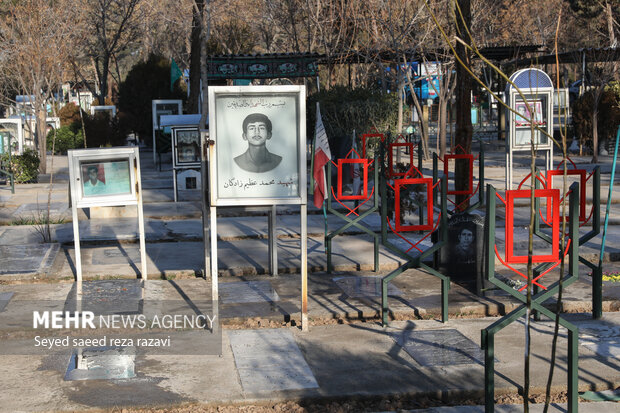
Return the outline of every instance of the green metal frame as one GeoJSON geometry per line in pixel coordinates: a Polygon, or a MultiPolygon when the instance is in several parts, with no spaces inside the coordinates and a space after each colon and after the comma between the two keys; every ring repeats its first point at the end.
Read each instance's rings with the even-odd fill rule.
{"type": "Polygon", "coordinates": [[[379,263],[379,235],[361,224],[364,218],[372,213],[377,211],[379,203],[379,192],[377,189],[379,182],[379,175],[375,158],[374,179],[375,186],[374,195],[373,206],[353,219],[333,208],[332,205],[332,162],[328,162],[327,179],[328,198],[327,201],[327,211],[347,222],[336,230],[325,236],[325,242],[327,253],[327,272],[332,273],[332,242],[333,238],[342,233],[349,228],[353,226],[363,231],[374,238],[374,272],[378,271],[379,263]]]}
{"type": "MultiPolygon", "coordinates": [[[[9,177],[12,195],[13,194],[15,193],[15,189],[14,174],[2,169],[0,169],[0,174],[3,174],[9,177]]],[[[9,133],[8,138],[8,146],[9,164],[11,161],[12,157],[11,136],[9,133]]]]}
{"type": "MultiPolygon", "coordinates": [[[[382,325],[387,326],[389,322],[388,283],[408,269],[416,268],[420,268],[441,280],[441,318],[444,323],[448,321],[448,297],[450,285],[450,278],[424,263],[423,260],[428,257],[431,257],[444,246],[447,241],[447,202],[446,198],[447,184],[446,180],[442,178],[440,183],[441,189],[441,213],[439,225],[437,229],[439,235],[438,240],[432,247],[416,256],[412,256],[391,243],[387,238],[387,205],[385,201],[387,198],[387,193],[386,166],[384,160],[385,148],[382,144],[380,155],[380,164],[383,169],[381,176],[381,195],[382,245],[395,254],[406,260],[406,262],[398,268],[382,278],[382,325]]],[[[437,191],[433,190],[433,200],[437,191]]]]}
{"type": "MultiPolygon", "coordinates": [[[[592,239],[600,233],[600,225],[601,221],[600,208],[600,167],[596,166],[593,172],[593,197],[592,202],[593,206],[591,230],[579,237],[579,245],[583,245],[592,239]]],[[[579,256],[579,262],[587,266],[592,272],[592,310],[593,318],[597,319],[602,317],[602,272],[600,277],[597,276],[598,266],[592,263],[582,256],[579,256]]],[[[540,228],[540,216],[537,212],[535,220],[534,234],[551,244],[551,239],[548,235],[543,233],[540,228]]],[[[540,211],[540,199],[535,199],[535,210],[540,211]]],[[[539,185],[538,179],[536,185],[537,189],[539,185]]],[[[538,288],[536,285],[535,292],[538,292],[538,288]]],[[[535,271],[534,276],[538,275],[535,271]]]]}
{"type": "MultiPolygon", "coordinates": [[[[510,287],[495,277],[495,233],[496,191],[493,186],[488,185],[486,200],[487,209],[485,231],[485,243],[488,247],[486,265],[486,279],[491,283],[523,303],[522,305],[488,327],[481,331],[481,346],[485,351],[485,413],[494,413],[494,342],[495,334],[527,313],[527,300],[526,296],[510,287]]],[[[575,183],[570,187],[569,204],[569,236],[571,240],[568,253],[569,259],[568,274],[560,281],[556,281],[546,290],[542,292],[535,292],[532,297],[532,309],[544,315],[552,320],[556,318],[555,314],[543,306],[543,302],[550,298],[558,293],[561,281],[565,288],[578,279],[579,255],[579,214],[578,210],[579,198],[579,185],[575,183]]],[[[568,399],[568,413],[578,412],[578,327],[558,316],[560,324],[568,330],[568,383],[567,387],[568,399]]],[[[548,268],[549,264],[543,264],[536,269],[541,272],[543,267],[548,268]]],[[[561,248],[559,258],[562,259],[564,252],[561,248]]],[[[535,209],[537,215],[539,209],[535,209]]]]}
{"type": "Polygon", "coordinates": [[[602,265],[605,247],[611,202],[615,178],[615,174],[617,162],[619,141],[620,141],[620,125],[617,132],[612,167],[608,194],[603,232],[600,249],[598,264],[592,273],[593,293],[593,316],[596,320],[602,317],[602,265]]]}
{"type": "MultiPolygon", "coordinates": [[[[483,144],[480,140],[480,148],[478,160],[479,164],[478,168],[479,170],[479,190],[478,201],[462,211],[456,211],[452,212],[448,210],[448,214],[452,215],[456,213],[468,213],[484,205],[485,191],[484,159],[484,153],[483,144]]],[[[439,173],[438,164],[439,159],[438,156],[435,152],[433,155],[433,183],[436,183],[438,179],[438,171],[439,173]]],[[[434,202],[437,203],[437,199],[435,197],[434,202]]]]}

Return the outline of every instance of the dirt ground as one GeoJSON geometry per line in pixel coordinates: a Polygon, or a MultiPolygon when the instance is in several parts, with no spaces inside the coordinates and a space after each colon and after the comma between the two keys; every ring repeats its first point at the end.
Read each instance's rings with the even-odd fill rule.
{"type": "MultiPolygon", "coordinates": [[[[397,395],[391,397],[378,399],[327,401],[323,402],[317,401],[303,402],[305,401],[274,403],[239,405],[225,405],[211,406],[196,404],[185,404],[173,407],[161,408],[119,408],[96,411],[110,413],[225,413],[317,413],[321,412],[334,413],[398,411],[421,409],[442,406],[471,405],[484,405],[484,399],[457,399],[448,401],[424,397],[414,399],[397,395]]],[[[495,399],[497,404],[523,404],[523,397],[517,393],[501,396],[495,399]]],[[[566,403],[566,393],[561,393],[551,397],[551,403],[566,403]]],[[[530,397],[530,403],[544,403],[545,394],[538,394],[530,397]]]]}

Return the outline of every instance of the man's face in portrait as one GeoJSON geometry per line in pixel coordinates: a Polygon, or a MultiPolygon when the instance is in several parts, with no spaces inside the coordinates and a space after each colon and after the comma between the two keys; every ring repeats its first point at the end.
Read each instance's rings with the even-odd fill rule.
{"type": "Polygon", "coordinates": [[[249,145],[260,146],[265,145],[266,141],[271,138],[271,134],[268,130],[267,125],[263,122],[255,122],[253,123],[248,123],[245,133],[243,134],[243,138],[248,141],[249,145]]]}
{"type": "Polygon", "coordinates": [[[459,242],[463,247],[467,247],[472,243],[473,239],[473,232],[469,230],[465,229],[463,230],[462,230],[458,238],[459,238],[459,242]]]}
{"type": "Polygon", "coordinates": [[[88,173],[89,179],[92,185],[95,185],[97,182],[97,178],[98,172],[97,174],[97,169],[92,167],[88,169],[88,173]]]}

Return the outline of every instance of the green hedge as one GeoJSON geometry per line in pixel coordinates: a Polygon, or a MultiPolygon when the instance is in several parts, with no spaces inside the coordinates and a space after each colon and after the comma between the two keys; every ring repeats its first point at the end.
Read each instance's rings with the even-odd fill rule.
{"type": "Polygon", "coordinates": [[[373,128],[382,133],[389,131],[396,134],[398,111],[398,96],[394,93],[388,94],[380,90],[364,88],[349,89],[343,86],[336,86],[309,96],[307,106],[307,134],[309,142],[314,139],[316,112],[316,101],[320,102],[320,108],[323,122],[332,148],[339,147],[339,141],[343,139],[349,140],[354,129],[357,135],[370,132],[373,128]]]}
{"type": "Polygon", "coordinates": [[[8,171],[14,175],[15,182],[20,183],[36,183],[38,178],[38,172],[40,161],[38,153],[31,149],[28,148],[24,150],[23,155],[12,155],[9,163],[9,154],[7,153],[0,155],[0,159],[2,160],[3,169],[8,169],[8,171]]]}
{"type": "Polygon", "coordinates": [[[51,130],[47,136],[47,148],[51,151],[54,147],[54,154],[66,154],[69,149],[84,148],[83,135],[81,129],[78,129],[76,134],[71,126],[61,126],[57,131],[51,130]],[[55,145],[53,145],[54,133],[56,134],[55,139],[55,145]]]}
{"type": "MultiPolygon", "coordinates": [[[[598,107],[597,126],[599,144],[603,141],[615,138],[620,120],[620,83],[616,82],[608,86],[603,93],[598,107]]],[[[588,91],[575,101],[572,108],[573,113],[572,118],[575,135],[580,138],[581,143],[587,147],[592,149],[592,136],[593,130],[592,119],[594,96],[592,91],[588,91]]]]}

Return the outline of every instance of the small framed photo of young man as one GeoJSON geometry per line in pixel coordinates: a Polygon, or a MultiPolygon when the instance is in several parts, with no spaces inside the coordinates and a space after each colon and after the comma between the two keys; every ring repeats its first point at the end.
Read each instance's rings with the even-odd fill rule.
{"type": "Polygon", "coordinates": [[[211,205],[257,205],[306,204],[305,103],[305,86],[217,86],[209,88],[209,113],[210,137],[215,143],[210,149],[210,191],[211,205]]]}
{"type": "Polygon", "coordinates": [[[103,206],[114,206],[138,204],[136,188],[139,177],[137,170],[139,159],[138,148],[123,147],[121,148],[99,148],[72,150],[68,151],[71,197],[76,200],[77,208],[103,206]]]}

